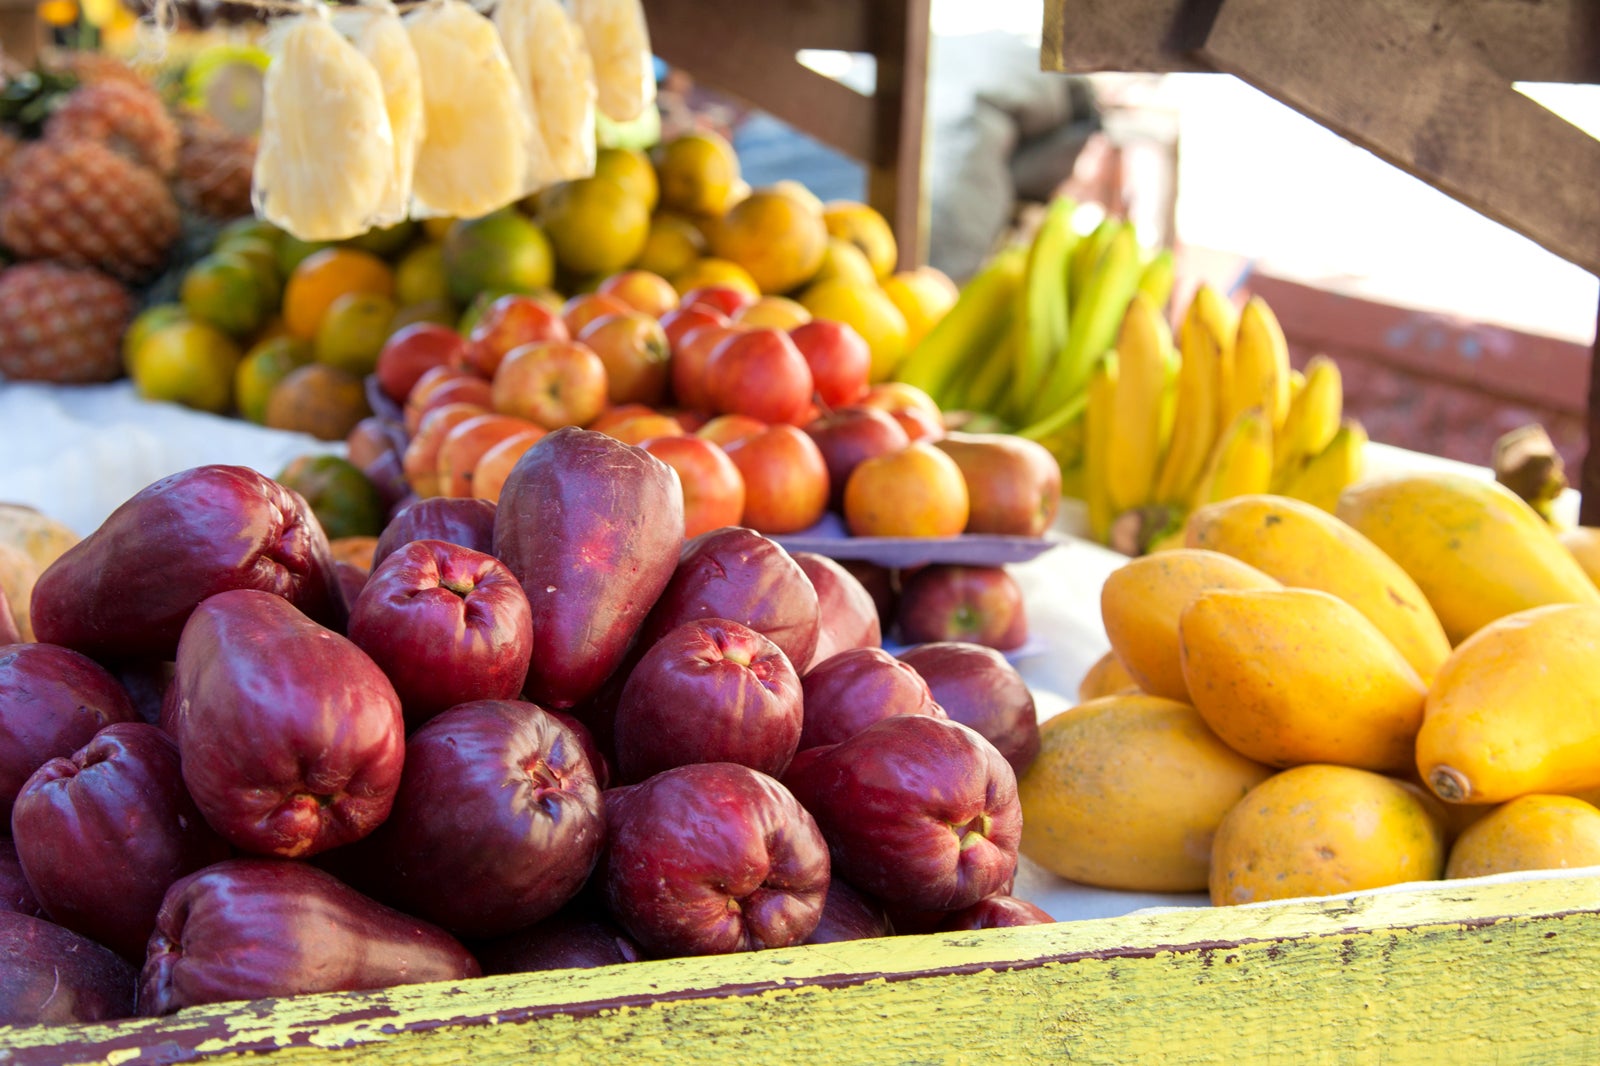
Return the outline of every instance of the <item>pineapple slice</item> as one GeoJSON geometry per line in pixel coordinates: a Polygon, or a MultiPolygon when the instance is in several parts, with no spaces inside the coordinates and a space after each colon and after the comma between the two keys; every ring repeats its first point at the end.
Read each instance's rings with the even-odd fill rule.
{"type": "Polygon", "coordinates": [[[557,182],[593,175],[596,156],[595,104],[597,92],[592,61],[582,33],[557,0],[500,0],[493,15],[535,127],[535,143],[530,159],[527,194],[557,182]]]}
{"type": "Polygon", "coordinates": [[[525,189],[532,121],[494,24],[462,0],[445,0],[410,11],[403,20],[420,64],[426,127],[413,179],[412,217],[478,218],[518,199],[525,189]]]}
{"type": "Polygon", "coordinates": [[[581,27],[592,56],[598,91],[597,104],[600,112],[613,121],[626,122],[637,118],[656,98],[648,27],[640,0],[570,0],[572,14],[581,27]]]}
{"type": "Polygon", "coordinates": [[[332,26],[323,14],[288,19],[276,41],[276,53],[265,77],[262,126],[252,182],[252,202],[258,215],[304,241],[345,240],[367,231],[376,216],[390,182],[394,156],[393,139],[379,75],[370,62],[332,26]]]}
{"type": "Polygon", "coordinates": [[[416,159],[425,132],[421,74],[416,54],[396,8],[389,0],[366,0],[359,6],[340,6],[333,16],[333,25],[367,58],[377,72],[383,88],[385,104],[393,136],[393,167],[388,186],[373,224],[379,226],[392,226],[408,217],[416,159]]]}

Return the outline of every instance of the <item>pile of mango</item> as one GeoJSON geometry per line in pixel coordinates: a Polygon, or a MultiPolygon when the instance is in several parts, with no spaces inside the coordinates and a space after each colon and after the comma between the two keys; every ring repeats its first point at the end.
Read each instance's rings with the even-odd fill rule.
{"type": "Polygon", "coordinates": [[[1084,884],[1142,892],[1208,892],[1216,905],[1355,891],[1392,884],[1523,870],[1600,865],[1600,590],[1586,564],[1599,532],[1582,528],[1559,532],[1503,485],[1457,473],[1407,473],[1369,477],[1345,489],[1334,513],[1280,495],[1244,495],[1196,508],[1184,527],[1182,546],[1133,560],[1111,573],[1102,587],[1101,614],[1111,649],[1084,677],[1078,704],[1042,724],[1042,752],[1021,783],[1024,854],[1057,875],[1084,884]]]}

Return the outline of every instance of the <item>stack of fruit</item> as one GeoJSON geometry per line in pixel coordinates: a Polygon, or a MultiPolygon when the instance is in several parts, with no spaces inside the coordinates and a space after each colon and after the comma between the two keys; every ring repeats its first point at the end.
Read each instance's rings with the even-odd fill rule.
{"type": "Polygon", "coordinates": [[[498,505],[464,497],[418,500],[386,526],[369,573],[334,561],[323,529],[300,496],[248,468],[206,465],[145,487],[41,573],[29,599],[36,643],[5,635],[0,654],[0,810],[11,828],[0,856],[0,1024],[166,1014],[193,1004],[777,947],[884,935],[1049,922],[1041,909],[1010,895],[1021,829],[1016,780],[1038,750],[1033,696],[999,652],[964,643],[926,644],[896,659],[881,648],[872,597],[825,558],[800,558],[753,530],[729,526],[685,539],[682,494],[671,468],[644,449],[570,426],[542,436],[509,474],[498,505]]]}
{"type": "Polygon", "coordinates": [[[1111,650],[1085,677],[1078,705],[1044,724],[1042,753],[1020,784],[1026,817],[1022,852],[1063,877],[1112,888],[1174,892],[1208,890],[1216,905],[1350,891],[1400,882],[1600,863],[1600,720],[1592,711],[1600,683],[1591,652],[1600,634],[1600,588],[1545,522],[1525,503],[1499,484],[1458,474],[1405,473],[1360,480],[1340,494],[1335,514],[1287,496],[1247,495],[1205,504],[1188,516],[1182,547],[1133,560],[1108,576],[1100,605],[1111,650]]]}
{"type": "Polygon", "coordinates": [[[179,240],[185,218],[230,218],[247,212],[253,140],[226,132],[200,113],[176,113],[132,68],[96,55],[63,70],[48,69],[12,80],[0,103],[0,243],[15,262],[0,271],[0,373],[10,378],[65,382],[106,381],[121,374],[118,341],[133,315],[141,289],[157,280],[179,240]]]}

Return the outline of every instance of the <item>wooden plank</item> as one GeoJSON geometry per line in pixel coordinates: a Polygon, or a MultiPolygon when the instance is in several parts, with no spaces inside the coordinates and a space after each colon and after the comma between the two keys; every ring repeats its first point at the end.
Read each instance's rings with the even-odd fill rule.
{"type": "Polygon", "coordinates": [[[1600,273],[1600,199],[1593,195],[1595,176],[1600,174],[1600,143],[1520,94],[1449,27],[1445,8],[1431,22],[1417,5],[1399,0],[1309,0],[1291,5],[1272,0],[1226,0],[1200,51],[1216,69],[1237,75],[1350,140],[1585,269],[1600,273]]]}
{"type": "Polygon", "coordinates": [[[1590,873],[1507,883],[1492,880],[1246,907],[1161,910],[1108,919],[961,934],[895,938],[731,956],[679,960],[190,1009],[172,1017],[87,1026],[0,1029],[0,1058],[15,1066],[64,1063],[374,1063],[577,1066],[623,1061],[641,1066],[741,1062],[880,1063],[1037,1062],[1116,1063],[1382,1062],[1394,1066],[1463,1062],[1518,1064],[1600,1061],[1590,994],[1600,956],[1600,876],[1590,873]]]}
{"type": "Polygon", "coordinates": [[[1116,71],[1185,72],[1211,69],[1189,50],[1198,39],[1202,38],[1219,0],[1046,0],[1041,43],[1041,69],[1072,73],[1116,71]]]}
{"type": "MultiPolygon", "coordinates": [[[[1497,71],[1512,81],[1585,83],[1600,81],[1600,5],[1590,0],[1459,0],[1447,10],[1456,35],[1480,51],[1497,71]]],[[[1429,5],[1429,14],[1439,5],[1429,5]]]]}
{"type": "Polygon", "coordinates": [[[911,269],[926,262],[929,220],[925,159],[930,0],[878,0],[872,49],[878,59],[874,103],[879,155],[869,162],[867,200],[886,216],[897,240],[899,269],[911,269]]]}
{"type": "Polygon", "coordinates": [[[704,0],[642,0],[653,37],[663,32],[691,33],[704,40],[709,51],[739,35],[752,34],[766,40],[791,44],[795,47],[864,53],[871,50],[871,16],[874,4],[841,3],[836,0],[787,0],[755,4],[709,6],[704,0]]]}

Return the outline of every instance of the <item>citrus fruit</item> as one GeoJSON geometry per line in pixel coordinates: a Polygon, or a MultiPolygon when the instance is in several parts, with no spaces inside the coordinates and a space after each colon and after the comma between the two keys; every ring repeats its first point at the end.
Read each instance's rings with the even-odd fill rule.
{"type": "Polygon", "coordinates": [[[277,242],[277,262],[280,275],[287,278],[301,262],[318,252],[333,246],[331,242],[321,241],[306,241],[284,232],[277,242]]]}
{"type": "Polygon", "coordinates": [[[189,319],[189,314],[180,303],[156,304],[139,313],[130,323],[124,332],[121,349],[125,369],[132,375],[134,355],[150,335],[163,326],[189,319]]]}
{"type": "Polygon", "coordinates": [[[283,278],[279,271],[276,245],[267,239],[256,236],[237,236],[219,242],[213,249],[214,253],[228,253],[238,255],[249,261],[254,268],[261,288],[263,306],[273,313],[281,302],[283,278]]]}
{"type": "Polygon", "coordinates": [[[820,216],[824,209],[823,201],[803,183],[794,179],[781,179],[767,187],[767,191],[783,194],[791,197],[808,210],[820,216]]]}
{"type": "Polygon", "coordinates": [[[631,264],[643,250],[650,228],[649,208],[624,186],[609,178],[597,176],[561,183],[540,197],[540,220],[548,233],[558,263],[566,270],[577,275],[604,275],[614,273],[631,264]]]}
{"type": "Polygon", "coordinates": [[[205,255],[185,272],[180,289],[180,300],[191,317],[209,324],[234,337],[243,337],[252,333],[262,325],[269,308],[256,266],[242,255],[230,252],[205,255]]]}
{"type": "Polygon", "coordinates": [[[670,278],[687,268],[705,252],[706,242],[698,227],[683,217],[667,211],[654,216],[643,248],[633,265],[637,268],[670,278]]]}
{"type": "Polygon", "coordinates": [[[697,288],[716,286],[730,287],[757,297],[761,295],[760,288],[747,270],[735,263],[720,258],[708,257],[697,260],[682,272],[670,277],[680,295],[697,288]]]}
{"type": "Polygon", "coordinates": [[[395,292],[397,302],[403,307],[433,301],[449,301],[451,297],[448,276],[445,268],[443,242],[428,241],[418,244],[400,258],[395,267],[395,292]]]}
{"type": "Polygon", "coordinates": [[[293,460],[275,477],[276,481],[300,494],[306,501],[330,540],[359,536],[377,536],[383,530],[385,510],[381,494],[364,472],[347,459],[333,455],[303,455],[293,460]]]}
{"type": "Polygon", "coordinates": [[[443,241],[451,228],[457,220],[447,216],[438,216],[422,219],[420,224],[424,235],[427,239],[435,241],[443,241]]]}
{"type": "Polygon", "coordinates": [[[908,326],[905,317],[880,287],[835,279],[818,283],[806,289],[798,299],[816,318],[832,319],[850,325],[867,341],[872,357],[869,380],[874,383],[888,380],[907,353],[908,326]]]}
{"type": "Polygon", "coordinates": [[[379,351],[392,332],[397,308],[393,299],[372,293],[352,292],[339,297],[329,308],[319,326],[314,344],[315,360],[363,376],[374,371],[379,351]]]}
{"type": "Polygon", "coordinates": [[[792,194],[781,191],[758,190],[731,208],[714,229],[710,247],[714,255],[744,267],[765,294],[787,292],[809,281],[823,262],[828,236],[821,215],[792,194]]]}
{"type": "Polygon", "coordinates": [[[309,343],[285,336],[278,336],[257,343],[245,356],[236,369],[234,379],[235,404],[242,417],[257,424],[264,424],[267,404],[272,388],[292,371],[313,361],[309,343]]]}
{"type": "Polygon", "coordinates": [[[386,258],[395,255],[403,250],[415,236],[418,230],[418,224],[409,220],[403,220],[390,226],[373,228],[359,236],[340,242],[342,246],[358,249],[386,258]]]}
{"type": "Polygon", "coordinates": [[[886,219],[869,205],[853,201],[831,201],[824,206],[823,217],[829,234],[849,241],[864,253],[873,267],[875,275],[880,281],[892,274],[897,263],[898,251],[894,234],[886,219]]]}
{"type": "Polygon", "coordinates": [[[647,211],[654,211],[659,199],[659,186],[655,170],[648,157],[642,151],[621,147],[600,147],[597,152],[594,172],[595,176],[609,178],[624,188],[632,198],[644,204],[647,211]]]}
{"type": "Polygon", "coordinates": [[[362,381],[359,377],[337,368],[318,363],[312,363],[293,370],[274,386],[269,395],[266,407],[265,425],[272,428],[306,433],[322,440],[343,440],[361,419],[371,414],[362,381]]]}
{"type": "Polygon", "coordinates": [[[355,292],[376,294],[392,298],[394,291],[394,273],[384,261],[370,253],[348,248],[330,247],[314,253],[299,264],[288,277],[283,296],[283,315],[288,334],[306,340],[314,339],[328,308],[341,296],[355,292]]]}
{"type": "Polygon", "coordinates": [[[477,219],[459,221],[450,227],[442,248],[443,267],[452,299],[459,305],[466,305],[484,291],[526,293],[550,284],[554,274],[554,262],[550,239],[540,226],[513,209],[508,208],[477,219]]]}
{"type": "Polygon", "coordinates": [[[219,414],[231,407],[234,372],[241,357],[238,346],[227,334],[202,321],[184,320],[167,324],[153,331],[140,343],[131,360],[130,372],[139,395],[147,399],[171,402],[219,414]]]}
{"type": "Polygon", "coordinates": [[[288,236],[285,232],[266,220],[250,216],[245,216],[228,222],[219,230],[216,240],[216,246],[221,246],[239,238],[259,239],[267,242],[276,252],[288,236]]]}
{"type": "Polygon", "coordinates": [[[874,284],[877,279],[871,264],[860,249],[842,238],[828,236],[822,261],[812,279],[813,284],[828,280],[838,279],[858,284],[874,284]]]}
{"type": "Polygon", "coordinates": [[[396,312],[391,324],[391,335],[405,326],[420,322],[429,322],[454,327],[458,320],[458,315],[452,303],[447,300],[432,299],[410,304],[400,307],[396,312]]]}
{"type": "Polygon", "coordinates": [[[904,316],[908,325],[907,347],[915,346],[956,302],[958,291],[949,278],[934,268],[924,267],[914,271],[897,272],[882,281],[881,288],[904,316]]]}
{"type": "Polygon", "coordinates": [[[726,139],[711,131],[698,130],[680,134],[660,147],[656,159],[656,167],[660,190],[660,203],[664,208],[694,214],[720,215],[729,206],[735,186],[740,178],[739,160],[726,139]]]}

